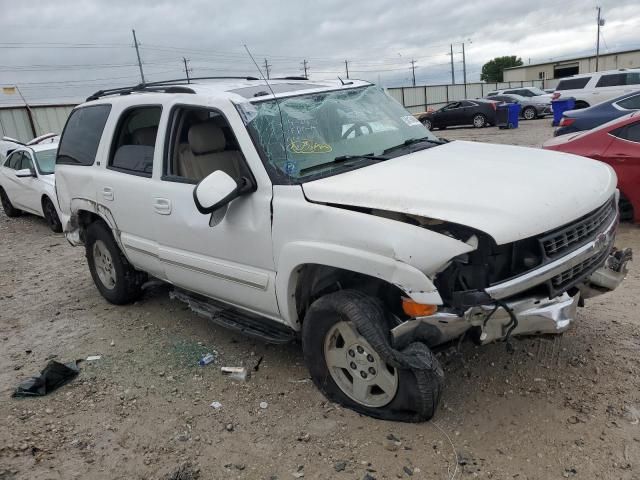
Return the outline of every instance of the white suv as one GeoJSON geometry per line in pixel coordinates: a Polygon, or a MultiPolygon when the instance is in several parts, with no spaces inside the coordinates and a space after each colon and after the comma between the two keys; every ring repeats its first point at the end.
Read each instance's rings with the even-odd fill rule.
{"type": "Polygon", "coordinates": [[[576,75],[562,79],[558,84],[553,95],[553,100],[563,99],[568,97],[572,97],[576,99],[575,109],[585,108],[605,101],[640,89],[640,69],[622,69],[576,75]]]}
{"type": "Polygon", "coordinates": [[[618,218],[616,176],[607,164],[556,152],[461,141],[441,142],[380,88],[365,82],[272,80],[270,84],[252,78],[147,84],[139,87],[99,92],[72,111],[62,136],[57,159],[56,182],[67,238],[74,245],[84,244],[90,271],[98,290],[111,303],[122,304],[136,300],[149,276],[173,285],[172,295],[214,321],[274,343],[301,339],[304,357],[314,383],[328,398],[369,416],[416,422],[433,416],[443,385],[443,371],[431,350],[463,335],[481,344],[521,335],[563,332],[568,328],[584,298],[616,288],[624,277],[630,252],[613,249],[618,218]]]}

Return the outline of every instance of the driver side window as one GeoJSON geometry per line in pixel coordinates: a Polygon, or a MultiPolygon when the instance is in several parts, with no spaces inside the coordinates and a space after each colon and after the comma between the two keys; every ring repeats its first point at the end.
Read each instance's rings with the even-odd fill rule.
{"type": "Polygon", "coordinates": [[[244,176],[252,177],[235,136],[226,118],[219,111],[195,107],[178,107],[173,111],[171,122],[171,141],[164,167],[163,180],[195,184],[217,170],[223,171],[236,180],[244,176]]]}

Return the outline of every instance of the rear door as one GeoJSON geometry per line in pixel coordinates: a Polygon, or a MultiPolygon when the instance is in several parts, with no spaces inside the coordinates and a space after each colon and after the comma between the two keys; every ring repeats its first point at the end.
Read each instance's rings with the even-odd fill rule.
{"type": "Polygon", "coordinates": [[[598,103],[621,95],[625,92],[627,80],[627,73],[620,72],[609,74],[603,74],[596,83],[593,94],[596,99],[593,104],[598,103]]]}
{"type": "Polygon", "coordinates": [[[613,131],[609,134],[613,140],[607,149],[604,156],[607,161],[614,169],[618,177],[618,187],[634,206],[634,210],[636,213],[636,219],[640,218],[640,120],[613,131]]]}
{"type": "Polygon", "coordinates": [[[152,179],[155,156],[162,156],[163,146],[155,140],[163,111],[162,104],[149,103],[145,105],[126,107],[114,107],[103,136],[112,140],[108,151],[102,158],[106,158],[106,165],[100,175],[96,177],[96,198],[98,203],[105,206],[111,213],[116,222],[124,252],[133,265],[159,278],[165,278],[159,259],[158,243],[155,239],[153,221],[155,205],[154,204],[153,185],[157,180],[152,179]]]}
{"type": "Polygon", "coordinates": [[[20,169],[22,162],[22,158],[23,156],[22,151],[14,151],[7,159],[2,168],[3,180],[2,185],[10,201],[15,207],[20,208],[19,199],[20,182],[18,177],[16,177],[16,171],[20,169]]]}
{"type": "Polygon", "coordinates": [[[459,125],[460,119],[462,115],[462,107],[460,102],[452,102],[445,106],[442,110],[438,111],[438,125],[444,126],[459,125]]]}

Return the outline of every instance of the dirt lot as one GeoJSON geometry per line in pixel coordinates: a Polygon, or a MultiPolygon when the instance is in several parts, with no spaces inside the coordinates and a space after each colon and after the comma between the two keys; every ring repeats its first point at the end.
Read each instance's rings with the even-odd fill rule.
{"type": "MultiPolygon", "coordinates": [[[[0,215],[0,479],[223,479],[304,479],[481,478],[506,479],[640,479],[640,319],[637,312],[640,271],[634,267],[624,285],[614,293],[589,301],[572,330],[561,337],[515,340],[516,352],[508,354],[503,343],[480,348],[464,343],[460,352],[446,351],[440,355],[447,377],[442,405],[434,421],[422,424],[402,424],[371,420],[327,402],[308,380],[298,344],[279,348],[251,341],[208,323],[168,297],[166,288],[150,289],[141,301],[125,308],[106,304],[92,284],[82,249],[69,247],[62,235],[51,234],[42,220],[32,216],[10,219],[0,215]],[[79,377],[47,397],[27,399],[9,398],[18,380],[38,372],[50,358],[69,361],[102,354],[99,361],[82,363],[79,377]],[[220,365],[258,365],[248,383],[233,382],[219,373],[220,365]],[[217,352],[217,363],[200,369],[196,364],[201,353],[217,352]],[[209,405],[216,400],[223,405],[217,410],[209,405]]],[[[526,122],[517,131],[454,129],[439,133],[446,138],[538,145],[552,133],[549,120],[526,122]]],[[[640,231],[628,225],[620,233],[618,243],[640,251],[640,231]]]]}

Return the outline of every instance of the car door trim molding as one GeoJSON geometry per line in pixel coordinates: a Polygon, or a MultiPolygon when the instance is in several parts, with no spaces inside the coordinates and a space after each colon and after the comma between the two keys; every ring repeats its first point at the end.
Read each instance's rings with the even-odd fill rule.
{"type": "Polygon", "coordinates": [[[203,274],[244,285],[261,290],[265,290],[268,284],[268,276],[264,275],[266,281],[259,283],[218,272],[197,267],[165,258],[159,257],[161,262],[189,270],[194,272],[203,274]]]}

